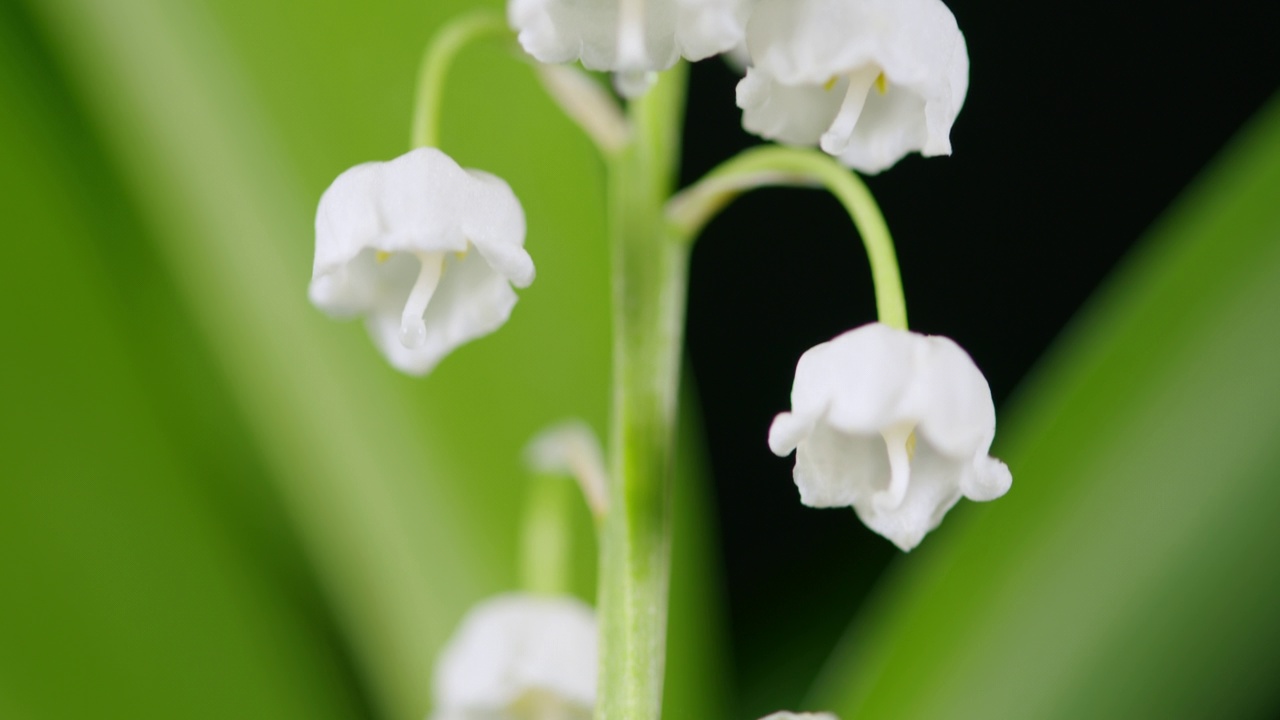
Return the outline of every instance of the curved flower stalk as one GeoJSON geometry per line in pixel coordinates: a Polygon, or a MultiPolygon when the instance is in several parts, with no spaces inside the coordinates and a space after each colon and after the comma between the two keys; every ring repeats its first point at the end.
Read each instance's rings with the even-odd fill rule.
{"type": "Polygon", "coordinates": [[[780,457],[796,451],[794,478],[804,504],[814,507],[852,506],[861,520],[871,529],[909,552],[962,496],[983,502],[1005,495],[1011,484],[1011,473],[1003,463],[987,455],[995,433],[995,414],[988,384],[970,357],[949,338],[918,334],[872,322],[807,350],[799,361],[792,393],[792,411],[777,415],[769,432],[769,447],[780,457]]]}
{"type": "Polygon", "coordinates": [[[582,420],[569,420],[547,428],[532,439],[525,449],[525,461],[531,470],[539,473],[571,477],[576,481],[593,516],[599,521],[608,510],[608,480],[603,449],[595,432],[582,420]]]}
{"type": "Polygon", "coordinates": [[[745,129],[769,139],[796,145],[817,145],[849,166],[865,173],[879,173],[912,151],[932,156],[951,154],[949,132],[967,93],[969,63],[965,41],[949,9],[939,0],[762,0],[753,11],[747,33],[747,44],[753,64],[736,90],[745,129]]]}
{"type": "Polygon", "coordinates": [[[527,287],[535,277],[534,264],[523,247],[526,221],[518,200],[504,181],[485,172],[464,169],[436,148],[419,148],[391,161],[364,163],[342,173],[321,197],[316,218],[316,250],[309,296],[317,307],[334,317],[363,316],[372,340],[393,366],[409,374],[424,375],[457,346],[498,329],[508,318],[517,298],[512,286],[527,287]]]}
{"type": "Polygon", "coordinates": [[[472,609],[440,655],[434,675],[435,710],[429,720],[590,720],[596,699],[597,628],[594,612],[585,604],[572,598],[511,594],[491,598],[472,609]]]}
{"type": "Polygon", "coordinates": [[[519,41],[526,51],[543,63],[562,63],[580,60],[587,69],[616,72],[616,85],[623,95],[633,97],[643,93],[652,82],[652,73],[669,68],[681,57],[695,61],[729,50],[742,42],[750,0],[509,0],[508,9],[509,24],[518,32],[519,41]]]}

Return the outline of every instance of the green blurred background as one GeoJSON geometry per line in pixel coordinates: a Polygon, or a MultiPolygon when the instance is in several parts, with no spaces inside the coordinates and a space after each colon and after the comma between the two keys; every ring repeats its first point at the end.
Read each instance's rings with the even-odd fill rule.
{"type": "MultiPolygon", "coordinates": [[[[516,586],[515,548],[525,484],[518,453],[533,432],[570,415],[603,429],[608,393],[608,295],[599,166],[588,143],[541,94],[527,65],[497,43],[468,50],[448,90],[442,145],[460,162],[507,178],[525,205],[538,276],[502,332],[462,348],[425,381],[401,377],[383,364],[357,324],[332,324],[306,303],[315,200],[343,168],[405,151],[417,58],[434,28],[473,2],[260,3],[243,0],[6,0],[0,4],[0,202],[10,254],[0,268],[0,297],[10,309],[0,387],[0,718],[417,718],[427,714],[434,654],[470,603],[516,586]]],[[[669,718],[752,718],[781,707],[839,710],[844,718],[1275,717],[1280,698],[1280,174],[1280,107],[1262,102],[1279,84],[1280,60],[1262,42],[1276,11],[1244,3],[1170,28],[1166,17],[1075,5],[1071,18],[1107,33],[1082,37],[1068,18],[954,3],[974,59],[974,88],[956,131],[955,161],[909,161],[873,183],[898,238],[916,326],[958,337],[987,371],[1003,407],[997,451],[1014,468],[1015,490],[992,506],[962,507],[917,553],[898,558],[846,514],[800,509],[788,484],[788,464],[764,451],[768,414],[784,407],[791,366],[805,347],[870,318],[869,294],[852,239],[830,202],[791,192],[729,211],[695,253],[690,332],[692,378],[684,426],[667,706],[669,718]],[[1093,287],[1226,139],[1259,107],[1264,108],[1133,250],[1025,381],[1023,375],[1093,287]],[[1102,70],[1069,49],[1106,39],[1102,70]],[[1147,35],[1172,44],[1154,55],[1129,37],[1146,21],[1147,35]],[[1237,54],[1178,42],[1185,26],[1237,54]],[[1163,67],[1186,101],[1140,70],[1163,67]]],[[[688,179],[749,140],[735,126],[730,72],[711,63],[694,71],[688,179]]],[[[578,514],[575,591],[590,599],[594,580],[586,514],[578,514]]]]}

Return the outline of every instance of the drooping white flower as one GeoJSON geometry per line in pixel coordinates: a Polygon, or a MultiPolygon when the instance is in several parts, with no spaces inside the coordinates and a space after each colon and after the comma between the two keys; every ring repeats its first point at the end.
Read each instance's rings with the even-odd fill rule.
{"type": "Polygon", "coordinates": [[[511,286],[528,287],[536,271],[524,247],[525,217],[518,201],[506,182],[485,172],[464,169],[437,148],[419,148],[391,161],[363,163],[342,173],[321,196],[316,219],[316,249],[309,297],[317,307],[334,317],[362,316],[373,341],[394,367],[409,374],[425,374],[457,346],[498,329],[508,318],[517,298],[511,286]]]}
{"type": "Polygon", "coordinates": [[[753,65],[736,89],[745,129],[769,139],[796,145],[817,145],[849,166],[867,173],[881,172],[912,151],[931,156],[951,154],[950,131],[967,93],[969,64],[965,42],[953,16],[941,0],[762,0],[753,11],[747,30],[747,43],[753,65]]]}
{"type": "Polygon", "coordinates": [[[779,711],[760,719],[763,720],[840,720],[837,716],[831,713],[824,712],[816,713],[795,713],[787,711],[779,711]]]}
{"type": "Polygon", "coordinates": [[[525,50],[538,60],[547,63],[562,63],[580,60],[587,69],[617,72],[617,86],[624,95],[633,96],[643,93],[651,80],[651,73],[669,68],[681,57],[696,61],[730,49],[742,41],[750,0],[508,0],[508,18],[525,50]]]}
{"type": "Polygon", "coordinates": [[[1003,463],[987,455],[995,432],[995,411],[988,384],[968,354],[949,338],[918,334],[872,322],[805,351],[798,364],[792,392],[792,411],[777,415],[769,432],[769,447],[780,457],[796,451],[794,478],[804,504],[814,507],[852,506],[867,526],[907,551],[916,546],[962,496],[983,502],[1002,496],[1011,486],[1011,473],[1003,463]]]}
{"type": "Polygon", "coordinates": [[[589,720],[595,705],[598,643],[595,613],[589,606],[573,598],[512,593],[491,598],[472,608],[442,652],[435,668],[433,689],[436,706],[433,720],[589,720]]]}

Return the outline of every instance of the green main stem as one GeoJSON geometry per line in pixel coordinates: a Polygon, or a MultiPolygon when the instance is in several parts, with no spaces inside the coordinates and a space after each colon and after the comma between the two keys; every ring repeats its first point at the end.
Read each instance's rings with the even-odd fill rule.
{"type": "Polygon", "coordinates": [[[661,713],[671,548],[671,498],[676,414],[687,283],[688,247],[665,220],[664,206],[676,183],[687,69],[683,63],[662,75],[657,85],[628,108],[633,134],[628,146],[609,161],[609,197],[613,284],[613,390],[610,447],[609,507],[601,532],[601,565],[599,594],[601,661],[596,718],[604,720],[657,720],[661,713]]]}

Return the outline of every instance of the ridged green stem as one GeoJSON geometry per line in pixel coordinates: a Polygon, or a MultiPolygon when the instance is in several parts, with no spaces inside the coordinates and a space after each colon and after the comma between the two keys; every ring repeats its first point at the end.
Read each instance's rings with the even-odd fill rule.
{"type": "Polygon", "coordinates": [[[660,715],[665,653],[671,542],[671,498],[677,400],[686,298],[688,247],[665,220],[664,208],[676,181],[687,69],[683,64],[662,74],[656,86],[627,109],[633,130],[629,144],[608,162],[613,284],[613,388],[610,450],[609,509],[602,524],[599,604],[601,635],[601,669],[596,718],[611,720],[657,720],[660,715]]]}

